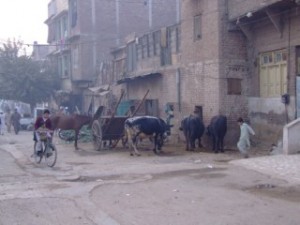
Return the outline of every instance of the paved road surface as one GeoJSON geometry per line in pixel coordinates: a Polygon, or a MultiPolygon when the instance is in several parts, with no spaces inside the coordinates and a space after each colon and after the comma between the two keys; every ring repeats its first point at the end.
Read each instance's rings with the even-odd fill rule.
{"type": "Polygon", "coordinates": [[[225,154],[199,153],[186,153],[181,146],[166,146],[164,155],[156,156],[151,151],[143,149],[141,157],[130,157],[128,151],[123,149],[105,150],[101,152],[95,152],[90,144],[79,143],[83,150],[75,151],[72,145],[55,140],[58,150],[58,161],[55,168],[47,168],[45,164],[37,165],[33,163],[31,133],[21,132],[18,136],[9,134],[0,137],[0,224],[7,225],[69,224],[130,225],[201,225],[215,224],[246,225],[261,224],[280,225],[284,224],[298,225],[300,220],[300,190],[297,173],[292,171],[298,168],[291,164],[298,161],[297,155],[292,158],[280,156],[262,157],[238,160],[240,156],[235,152],[229,152],[225,154]],[[286,173],[277,173],[285,169],[279,169],[278,165],[287,168],[286,173]]]}

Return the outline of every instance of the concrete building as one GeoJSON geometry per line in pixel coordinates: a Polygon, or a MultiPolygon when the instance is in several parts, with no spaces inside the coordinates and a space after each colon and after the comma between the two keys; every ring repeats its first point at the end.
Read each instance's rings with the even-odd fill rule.
{"type": "Polygon", "coordinates": [[[62,82],[62,104],[74,107],[74,103],[80,109],[85,110],[91,98],[91,93],[85,90],[90,87],[94,87],[97,85],[108,85],[98,78],[102,70],[102,65],[112,58],[110,52],[114,47],[124,43],[124,39],[128,34],[133,33],[140,34],[156,28],[172,24],[179,20],[180,12],[180,0],[167,0],[163,1],[157,0],[130,1],[114,0],[52,0],[49,4],[49,17],[46,22],[49,28],[48,43],[55,46],[51,54],[54,62],[56,62],[62,82]]]}
{"type": "Polygon", "coordinates": [[[33,45],[33,49],[32,56],[33,60],[38,61],[43,61],[47,60],[47,57],[49,53],[49,46],[47,45],[40,45],[36,42],[34,42],[33,45]]]}

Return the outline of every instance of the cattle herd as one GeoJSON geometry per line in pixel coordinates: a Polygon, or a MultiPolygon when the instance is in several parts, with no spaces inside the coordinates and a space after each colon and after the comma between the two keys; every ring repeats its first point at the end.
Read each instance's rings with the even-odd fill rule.
{"type": "MultiPolygon", "coordinates": [[[[223,142],[226,134],[227,128],[227,119],[224,115],[219,115],[212,118],[209,124],[205,130],[204,124],[200,117],[195,115],[191,115],[184,118],[181,122],[180,130],[183,131],[186,141],[186,150],[191,151],[195,150],[195,145],[196,139],[198,142],[198,148],[202,147],[201,138],[206,130],[206,134],[211,138],[212,142],[212,148],[215,153],[224,152],[224,146],[223,142]]],[[[131,149],[130,154],[139,156],[140,154],[137,148],[137,144],[140,139],[145,138],[150,138],[154,144],[153,149],[154,153],[157,154],[159,153],[163,144],[165,138],[167,134],[170,129],[170,126],[166,124],[166,122],[160,118],[151,116],[139,116],[135,117],[129,118],[125,121],[125,133],[129,144],[131,149]]]]}

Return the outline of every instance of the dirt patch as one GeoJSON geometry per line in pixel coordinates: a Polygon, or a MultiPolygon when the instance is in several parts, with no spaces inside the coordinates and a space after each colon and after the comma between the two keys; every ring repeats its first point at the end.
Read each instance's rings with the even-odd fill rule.
{"type": "Polygon", "coordinates": [[[299,186],[295,187],[282,187],[276,186],[272,184],[259,184],[252,187],[248,188],[245,189],[245,190],[255,195],[260,195],[272,198],[280,199],[285,201],[296,202],[300,203],[300,188],[299,186]]]}
{"type": "Polygon", "coordinates": [[[161,179],[174,177],[183,176],[190,176],[198,179],[205,178],[215,178],[222,177],[226,176],[224,174],[220,174],[218,175],[215,173],[212,172],[221,171],[227,170],[224,168],[202,168],[200,169],[192,169],[182,170],[170,171],[162,173],[156,174],[152,174],[154,180],[155,179],[161,179]]]}
{"type": "Polygon", "coordinates": [[[67,164],[76,166],[80,165],[78,166],[83,165],[92,165],[93,163],[77,162],[68,162],[67,164]]]}
{"type": "Polygon", "coordinates": [[[219,159],[217,160],[213,160],[216,162],[223,163],[227,163],[231,161],[232,160],[234,159],[219,159]]]}
{"type": "Polygon", "coordinates": [[[79,176],[79,177],[72,179],[65,179],[61,181],[74,182],[90,182],[101,181],[116,180],[120,180],[122,177],[118,175],[113,175],[109,176],[79,176]]]}
{"type": "Polygon", "coordinates": [[[47,184],[47,189],[52,190],[50,191],[54,190],[59,189],[64,189],[70,187],[66,184],[61,184],[53,183],[51,184],[47,184]]]}

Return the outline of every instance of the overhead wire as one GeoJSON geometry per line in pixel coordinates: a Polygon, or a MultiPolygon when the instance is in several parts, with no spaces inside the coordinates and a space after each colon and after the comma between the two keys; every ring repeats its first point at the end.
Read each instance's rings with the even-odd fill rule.
{"type": "MultiPolygon", "coordinates": [[[[119,38],[115,34],[110,37],[102,38],[100,38],[96,37],[96,40],[86,41],[76,42],[75,45],[81,45],[94,44],[98,42],[107,41],[115,41],[119,38]]],[[[46,46],[53,47],[70,46],[75,44],[69,43],[66,42],[60,43],[36,44],[23,43],[23,45],[30,47],[31,46],[46,46]]],[[[250,21],[240,23],[243,25],[259,24],[257,23],[261,22],[268,21],[269,17],[267,16],[262,18],[257,19],[253,19],[250,21]]],[[[142,36],[148,33],[150,33],[155,32],[159,30],[159,27],[155,28],[150,29],[152,30],[146,29],[144,30],[146,31],[139,31],[138,33],[142,36]]],[[[291,9],[287,9],[287,10],[276,13],[272,16],[279,16],[286,13],[291,11],[291,9]]],[[[133,4],[135,3],[142,4],[142,2],[132,1],[134,0],[126,0],[119,3],[128,3],[133,4]]],[[[202,15],[208,15],[219,12],[217,10],[213,10],[211,11],[202,13],[202,15]]],[[[183,22],[192,21],[195,19],[193,18],[189,18],[187,19],[181,19],[179,23],[177,24],[182,24],[183,22]]],[[[237,18],[232,21],[236,20],[237,22],[246,17],[246,15],[242,15],[244,16],[237,17],[237,18]]],[[[7,44],[7,40],[5,41],[4,39],[0,39],[0,43],[3,44],[7,44]]],[[[153,2],[151,3],[154,4],[165,4],[163,3],[153,2]]],[[[91,35],[91,38],[95,38],[95,36],[91,35]]],[[[148,0],[140,0],[143,1],[150,1],[148,0]]],[[[60,41],[55,41],[58,42],[60,41]]]]}

